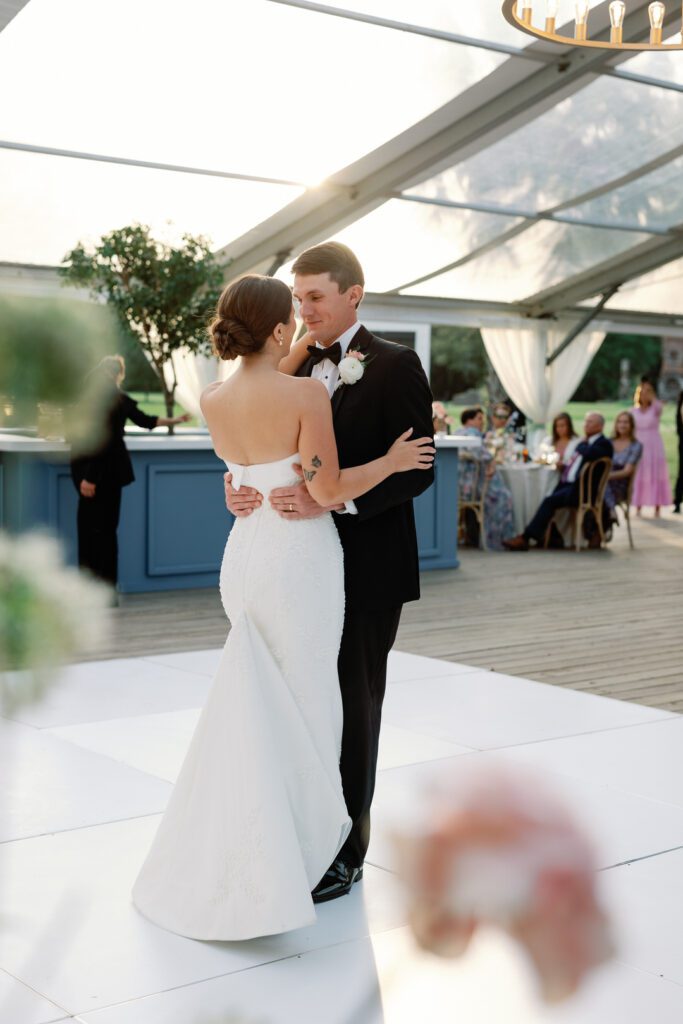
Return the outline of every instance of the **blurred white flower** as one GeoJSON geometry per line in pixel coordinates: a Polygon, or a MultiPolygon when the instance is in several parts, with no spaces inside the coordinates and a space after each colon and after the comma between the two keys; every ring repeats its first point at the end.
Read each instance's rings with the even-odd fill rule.
{"type": "Polygon", "coordinates": [[[524,947],[536,970],[544,999],[555,1003],[573,994],[589,972],[613,954],[608,923],[597,898],[595,869],[590,844],[558,800],[523,772],[511,772],[508,765],[503,772],[441,776],[416,802],[419,809],[393,829],[400,872],[407,886],[412,930],[420,946],[440,955],[457,956],[464,953],[475,930],[482,924],[499,926],[524,947]]]}
{"type": "Polygon", "coordinates": [[[90,650],[102,640],[107,628],[106,610],[110,597],[109,589],[101,583],[83,577],[77,570],[64,566],[60,545],[53,538],[39,534],[13,536],[0,532],[0,706],[9,707],[36,699],[43,691],[54,672],[77,652],[90,650]]]}

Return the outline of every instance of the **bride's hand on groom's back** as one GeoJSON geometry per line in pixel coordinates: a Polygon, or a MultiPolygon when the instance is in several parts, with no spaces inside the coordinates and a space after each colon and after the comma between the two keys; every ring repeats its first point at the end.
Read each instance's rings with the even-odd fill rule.
{"type": "Polygon", "coordinates": [[[414,470],[428,470],[432,468],[435,454],[434,438],[427,436],[412,440],[413,428],[409,429],[399,436],[387,453],[392,465],[392,474],[414,470]]]}
{"type": "Polygon", "coordinates": [[[232,487],[232,474],[228,472],[224,474],[224,482],[226,505],[229,512],[237,517],[245,517],[249,515],[257,508],[261,506],[263,500],[262,496],[256,489],[248,487],[242,487],[236,490],[232,487]]]}

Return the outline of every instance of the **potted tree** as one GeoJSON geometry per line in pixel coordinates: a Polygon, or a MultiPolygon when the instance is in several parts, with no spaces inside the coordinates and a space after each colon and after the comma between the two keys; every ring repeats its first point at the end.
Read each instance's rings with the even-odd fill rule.
{"type": "Polygon", "coordinates": [[[215,261],[207,240],[200,236],[184,235],[181,244],[176,246],[154,239],[148,226],[135,224],[109,232],[92,250],[80,243],[64,257],[60,272],[66,282],[89,289],[94,297],[105,300],[113,309],[121,325],[137,339],[159,382],[168,416],[173,418],[177,377],[172,354],[182,351],[200,354],[209,352],[206,324],[215,305],[223,282],[223,270],[215,261]]]}

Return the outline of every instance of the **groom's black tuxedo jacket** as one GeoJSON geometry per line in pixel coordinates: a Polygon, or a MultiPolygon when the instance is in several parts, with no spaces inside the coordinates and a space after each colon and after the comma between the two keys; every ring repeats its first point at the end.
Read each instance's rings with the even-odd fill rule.
{"type": "MultiPolygon", "coordinates": [[[[434,470],[417,470],[394,475],[355,501],[359,514],[334,514],[344,553],[346,604],[353,611],[395,607],[420,597],[417,543],[412,500],[433,484],[434,470]]],[[[393,442],[411,426],[414,438],[433,435],[430,387],[418,357],[412,349],[378,338],[361,326],[351,342],[351,348],[365,353],[365,373],[357,383],[339,387],[332,396],[334,427],[341,469],[356,466],[384,455],[393,442]]],[[[308,359],[297,373],[301,376],[310,376],[313,364],[308,359]]]]}

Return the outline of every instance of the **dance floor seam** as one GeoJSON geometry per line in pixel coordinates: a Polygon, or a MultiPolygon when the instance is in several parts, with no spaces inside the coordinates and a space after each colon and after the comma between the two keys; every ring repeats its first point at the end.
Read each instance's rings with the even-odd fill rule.
{"type": "Polygon", "coordinates": [[[170,792],[220,655],[219,649],[73,666],[43,703],[0,718],[0,1020],[6,1024],[228,1024],[410,1024],[446,1024],[461,1018],[469,1024],[638,1024],[678,1024],[683,1017],[683,966],[680,962],[679,922],[683,917],[683,716],[423,656],[391,653],[372,837],[364,878],[347,897],[317,907],[317,924],[294,933],[239,943],[191,941],[164,931],[137,914],[129,893],[170,792]],[[417,951],[410,938],[389,835],[431,776],[502,765],[527,773],[530,780],[554,789],[593,837],[602,898],[612,918],[617,939],[617,957],[563,1007],[549,1010],[540,1002],[527,962],[500,934],[484,930],[461,961],[440,961],[417,951]],[[374,1008],[360,1020],[361,1006],[374,1008]]]}

